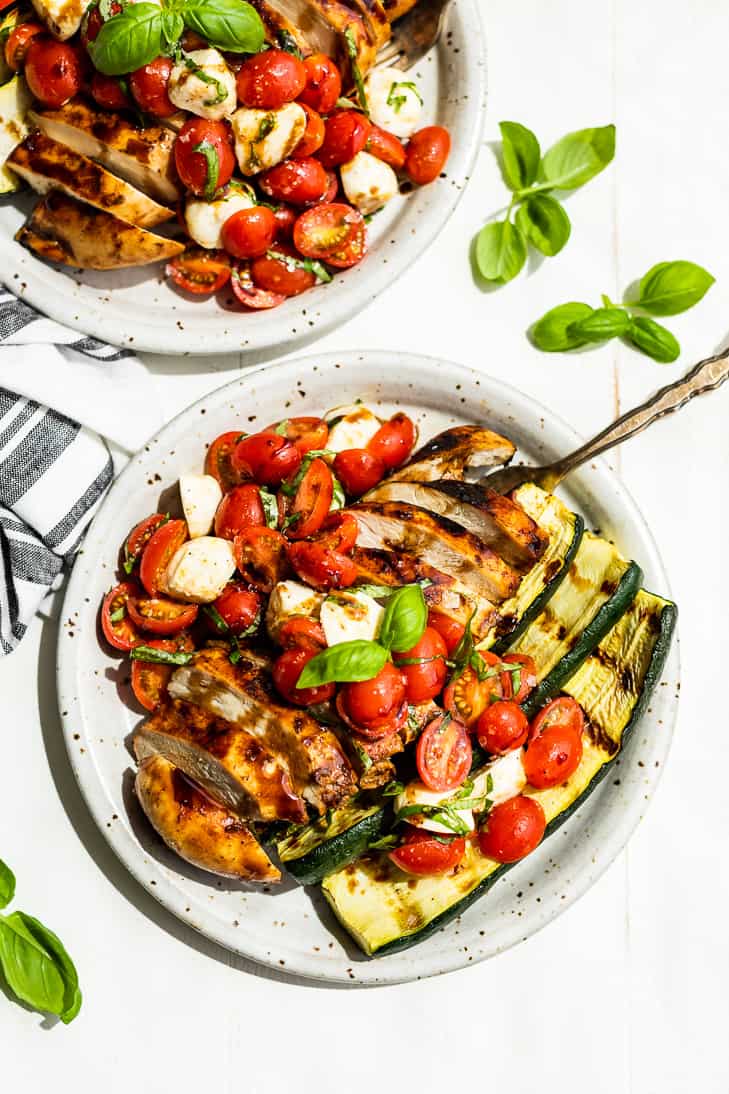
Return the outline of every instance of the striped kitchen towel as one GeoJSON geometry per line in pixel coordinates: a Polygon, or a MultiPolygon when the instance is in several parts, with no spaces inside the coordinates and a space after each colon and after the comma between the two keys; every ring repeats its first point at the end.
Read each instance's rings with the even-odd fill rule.
{"type": "Polygon", "coordinates": [[[49,319],[0,287],[0,657],[15,649],[48,591],[60,584],[86,528],[119,467],[158,427],[160,416],[150,377],[134,354],[81,335],[49,319]]]}

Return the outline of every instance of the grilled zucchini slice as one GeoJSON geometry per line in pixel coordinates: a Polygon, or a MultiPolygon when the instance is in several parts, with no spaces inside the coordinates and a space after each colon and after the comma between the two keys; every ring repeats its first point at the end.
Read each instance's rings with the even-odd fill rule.
{"type": "Polygon", "coordinates": [[[330,873],[363,854],[371,843],[384,833],[389,824],[389,815],[380,798],[373,800],[372,795],[360,795],[351,801],[331,811],[319,820],[297,828],[276,842],[277,854],[286,868],[301,884],[308,885],[318,883],[330,873]]]}

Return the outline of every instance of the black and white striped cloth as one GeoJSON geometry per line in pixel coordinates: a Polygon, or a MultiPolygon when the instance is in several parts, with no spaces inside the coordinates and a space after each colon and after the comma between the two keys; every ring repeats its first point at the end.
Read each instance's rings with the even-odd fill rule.
{"type": "Polygon", "coordinates": [[[64,569],[77,549],[84,532],[112,480],[115,461],[139,447],[160,422],[147,371],[132,353],[82,335],[54,322],[0,287],[0,658],[16,648],[47,593],[61,583],[64,569]]]}

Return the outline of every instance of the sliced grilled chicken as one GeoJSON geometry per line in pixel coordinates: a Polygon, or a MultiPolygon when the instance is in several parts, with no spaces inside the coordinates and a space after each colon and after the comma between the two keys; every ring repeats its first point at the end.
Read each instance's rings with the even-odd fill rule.
{"type": "Polygon", "coordinates": [[[344,31],[349,29],[356,48],[358,66],[362,72],[367,71],[374,62],[379,42],[360,12],[340,0],[252,0],[264,21],[270,24],[277,18],[285,20],[287,25],[298,28],[298,40],[303,40],[305,53],[322,52],[335,59],[345,73],[349,73],[349,65],[343,37],[344,31]]]}
{"type": "Polygon", "coordinates": [[[29,110],[28,120],[50,139],[65,145],[76,152],[99,162],[111,171],[159,202],[172,204],[180,198],[182,192],[176,174],[173,157],[174,133],[168,128],[158,124],[137,128],[118,114],[103,112],[90,106],[81,99],[75,99],[58,109],[29,110]]]}
{"type": "Polygon", "coordinates": [[[514,455],[515,447],[510,440],[491,431],[474,425],[463,425],[445,431],[435,436],[413,454],[405,465],[392,474],[392,478],[401,481],[428,482],[441,479],[463,479],[467,472],[508,462],[514,455]]]}
{"type": "Polygon", "coordinates": [[[374,42],[377,49],[390,38],[390,22],[383,3],[379,0],[348,0],[349,6],[361,15],[370,36],[374,42]]]}
{"type": "Polygon", "coordinates": [[[95,207],[114,214],[118,219],[140,227],[152,227],[170,219],[173,211],[159,204],[126,182],[120,179],[92,160],[49,138],[39,131],[34,131],[9,156],[6,165],[23,178],[39,193],[45,194],[52,189],[58,189],[95,207]]]}
{"type": "Polygon", "coordinates": [[[287,764],[267,750],[255,736],[193,704],[166,701],[147,719],[135,735],[134,744],[137,757],[142,760],[151,755],[159,754],[179,768],[190,778],[201,785],[210,796],[241,818],[259,821],[284,820],[300,822],[307,818],[305,803],[292,787],[292,778],[287,764]]]}
{"type": "Polygon", "coordinates": [[[416,506],[395,502],[353,504],[348,510],[356,517],[359,528],[357,544],[363,547],[401,550],[418,555],[422,561],[455,578],[470,592],[498,604],[512,596],[519,584],[519,575],[480,539],[453,522],[416,506]]]}
{"type": "Polygon", "coordinates": [[[222,877],[253,882],[278,882],[281,877],[280,871],[275,867],[248,828],[234,815],[213,801],[180,771],[161,756],[152,755],[142,761],[135,782],[135,790],[142,808],[153,826],[168,846],[190,864],[222,877]]]}
{"type": "Polygon", "coordinates": [[[111,214],[81,203],[59,191],[52,191],[36,205],[29,220],[16,234],[16,240],[44,259],[78,267],[104,270],[146,265],[161,260],[167,260],[185,251],[183,244],[126,223],[111,214]]]}
{"type": "Polygon", "coordinates": [[[474,483],[455,480],[438,480],[428,483],[388,481],[369,491],[364,500],[380,502],[392,501],[412,504],[452,520],[477,536],[518,572],[526,573],[542,555],[548,543],[548,537],[520,506],[507,497],[474,483]]]}
{"type": "Polygon", "coordinates": [[[293,43],[303,55],[311,52],[310,46],[298,26],[287,17],[283,11],[279,10],[266,0],[252,0],[253,5],[258,12],[264,24],[267,39],[274,45],[293,43]]]}
{"type": "Polygon", "coordinates": [[[169,684],[169,692],[172,697],[198,704],[208,711],[250,734],[290,771],[294,790],[319,812],[336,805],[356,791],[356,781],[353,770],[334,734],[321,726],[305,711],[284,706],[273,687],[267,662],[249,653],[234,666],[229,662],[225,649],[211,648],[197,654],[191,663],[176,670],[169,684]]]}

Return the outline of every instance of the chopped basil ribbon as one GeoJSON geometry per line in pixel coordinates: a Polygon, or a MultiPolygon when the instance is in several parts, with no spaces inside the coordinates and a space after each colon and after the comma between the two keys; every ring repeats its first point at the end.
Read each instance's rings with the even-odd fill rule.
{"type": "Polygon", "coordinates": [[[282,436],[286,436],[288,429],[289,423],[289,419],[285,419],[278,423],[274,431],[278,435],[282,436]]]}
{"type": "Polygon", "coordinates": [[[266,138],[273,130],[276,126],[276,114],[269,111],[261,121],[256,135],[252,143],[256,143],[266,138]]]}
{"type": "Polygon", "coordinates": [[[369,117],[369,108],[362,74],[357,59],[357,43],[352,29],[349,26],[344,29],[344,36],[347,54],[349,58],[353,81],[355,86],[359,105],[362,111],[369,117]]]}
{"type": "Polygon", "coordinates": [[[280,49],[291,54],[299,59],[302,59],[302,54],[293,35],[287,29],[282,29],[277,32],[277,38],[280,49]]]}
{"type": "Polygon", "coordinates": [[[130,655],[131,659],[151,663],[180,666],[189,664],[195,654],[189,652],[179,651],[172,652],[156,648],[142,644],[132,649],[130,655]]]}
{"type": "Polygon", "coordinates": [[[289,271],[297,269],[302,269],[315,275],[318,280],[325,283],[333,281],[332,276],[323,264],[316,260],[298,258],[270,248],[266,253],[269,258],[277,260],[286,266],[289,271]]]}
{"type": "Polygon", "coordinates": [[[332,501],[330,505],[330,512],[342,509],[346,504],[346,495],[341,483],[332,471],[332,482],[333,486],[332,501]]]}
{"type": "Polygon", "coordinates": [[[222,634],[227,634],[230,628],[213,604],[206,604],[202,606],[203,612],[207,615],[214,625],[217,631],[222,634]]]}
{"type": "Polygon", "coordinates": [[[379,838],[371,842],[367,845],[369,850],[388,850],[397,846],[399,842],[399,837],[393,833],[379,838]]]}
{"type": "Polygon", "coordinates": [[[393,780],[386,784],[382,791],[383,796],[396,796],[403,792],[406,786],[401,782],[393,780]]]}
{"type": "Polygon", "coordinates": [[[286,516],[282,524],[282,531],[284,531],[302,519],[304,514],[301,512],[295,512],[286,516]]]}
{"type": "Polygon", "coordinates": [[[441,654],[428,657],[396,658],[392,659],[397,667],[404,667],[429,663],[436,661],[442,660],[447,663],[447,661],[441,654]]]}
{"type": "Polygon", "coordinates": [[[257,632],[261,624],[262,614],[260,610],[253,621],[244,631],[237,635],[232,635],[230,639],[232,648],[229,654],[229,659],[230,663],[235,665],[241,660],[244,655],[245,651],[240,648],[239,639],[250,637],[257,632]]]}
{"type": "Polygon", "coordinates": [[[371,758],[362,746],[355,743],[354,748],[356,754],[360,762],[363,772],[368,770],[374,764],[371,758]]]}
{"type": "Polygon", "coordinates": [[[217,105],[225,100],[228,94],[228,90],[222,82],[210,74],[193,60],[184,50],[177,50],[175,56],[176,63],[181,63],[203,83],[209,86],[216,88],[215,97],[202,104],[209,107],[217,105]]]}
{"type": "Polygon", "coordinates": [[[217,148],[210,141],[204,140],[193,147],[192,151],[205,155],[207,175],[203,197],[209,201],[213,199],[217,189],[219,174],[219,157],[217,148]]]}
{"type": "Polygon", "coordinates": [[[114,612],[110,614],[109,618],[111,623],[121,622],[119,621],[123,620],[126,614],[126,607],[124,604],[114,612]]]}
{"type": "Polygon", "coordinates": [[[407,95],[397,94],[397,88],[403,88],[408,89],[413,91],[422,106],[423,100],[415,83],[411,81],[396,81],[391,84],[386,101],[387,105],[392,106],[396,114],[399,113],[402,107],[407,100],[407,95]]]}
{"type": "Polygon", "coordinates": [[[261,502],[263,508],[266,525],[270,528],[276,529],[278,527],[279,513],[278,502],[276,496],[261,486],[259,490],[261,502]]]}

